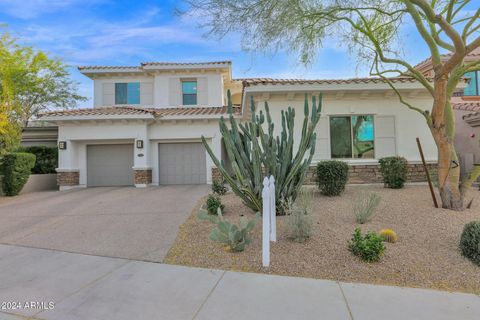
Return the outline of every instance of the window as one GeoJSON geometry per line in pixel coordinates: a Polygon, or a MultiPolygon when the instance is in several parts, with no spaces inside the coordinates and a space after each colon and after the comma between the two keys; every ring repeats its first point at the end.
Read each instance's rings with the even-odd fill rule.
{"type": "Polygon", "coordinates": [[[115,83],[115,104],[140,104],[140,82],[134,82],[132,83],[115,83]]]}
{"type": "Polygon", "coordinates": [[[183,105],[196,105],[197,103],[197,81],[193,80],[194,81],[190,80],[186,81],[182,81],[182,83],[183,105]]]}
{"type": "Polygon", "coordinates": [[[372,159],[375,157],[374,146],[374,119],[373,115],[360,115],[358,116],[334,116],[330,117],[330,129],[331,151],[331,158],[358,159],[372,159]]]}
{"type": "Polygon", "coordinates": [[[475,71],[473,72],[469,72],[465,74],[465,77],[470,79],[468,86],[464,88],[464,96],[480,96],[480,78],[479,71],[475,71]]]}

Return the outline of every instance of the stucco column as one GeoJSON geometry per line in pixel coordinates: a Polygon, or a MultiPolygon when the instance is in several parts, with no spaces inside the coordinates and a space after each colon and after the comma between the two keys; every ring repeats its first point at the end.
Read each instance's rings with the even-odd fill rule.
{"type": "MultiPolygon", "coordinates": [[[[217,157],[217,158],[221,159],[222,154],[221,147],[221,141],[222,135],[221,137],[220,133],[216,133],[212,138],[207,140],[207,142],[212,149],[212,150],[217,157]]],[[[206,150],[206,154],[207,174],[207,184],[212,184],[213,177],[218,178],[218,171],[210,156],[206,150]]]]}
{"type": "Polygon", "coordinates": [[[80,186],[79,181],[79,172],[77,154],[77,144],[73,141],[69,140],[65,140],[59,137],[59,143],[64,143],[64,149],[59,149],[58,164],[58,168],[56,168],[57,174],[57,185],[59,186],[59,190],[65,190],[78,187],[80,186]]]}
{"type": "Polygon", "coordinates": [[[134,145],[134,183],[135,187],[141,188],[146,187],[152,183],[152,168],[150,162],[150,143],[148,133],[148,126],[146,124],[138,134],[135,140],[134,145]]]}

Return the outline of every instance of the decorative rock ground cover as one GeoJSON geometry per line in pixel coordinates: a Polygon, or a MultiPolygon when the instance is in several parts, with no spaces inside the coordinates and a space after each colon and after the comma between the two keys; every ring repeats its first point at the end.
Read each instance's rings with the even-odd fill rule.
{"type": "MultiPolygon", "coordinates": [[[[198,208],[206,201],[201,200],[190,216],[181,227],[177,239],[165,259],[165,263],[220,269],[328,279],[350,282],[358,282],[428,288],[475,293],[480,294],[480,268],[462,256],[458,247],[460,235],[465,224],[473,220],[480,220],[480,192],[472,189],[470,198],[474,197],[472,209],[461,212],[433,208],[428,187],[408,185],[405,189],[398,190],[386,189],[380,186],[349,186],[341,197],[325,197],[316,192],[314,207],[314,235],[304,243],[297,243],[287,239],[284,232],[284,217],[278,217],[277,242],[271,245],[271,260],[269,268],[262,268],[261,243],[261,221],[259,220],[254,230],[252,243],[241,253],[231,253],[224,250],[223,246],[207,238],[213,227],[211,223],[197,219],[198,208]],[[348,251],[347,244],[354,230],[358,226],[365,232],[372,230],[377,232],[386,228],[392,229],[398,234],[398,241],[394,243],[385,243],[386,251],[380,262],[372,263],[363,262],[348,251]],[[357,226],[353,212],[353,204],[359,192],[372,191],[377,193],[382,197],[382,201],[371,221],[357,226]]],[[[254,213],[243,205],[240,199],[230,193],[220,198],[225,205],[225,217],[236,224],[241,216],[253,217],[254,213]]]]}

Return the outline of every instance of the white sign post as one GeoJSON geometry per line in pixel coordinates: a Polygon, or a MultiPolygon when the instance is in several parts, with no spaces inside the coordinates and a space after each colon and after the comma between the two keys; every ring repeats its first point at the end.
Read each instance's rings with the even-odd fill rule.
{"type": "Polygon", "coordinates": [[[270,176],[270,178],[265,177],[263,182],[262,199],[263,204],[262,213],[263,214],[262,219],[263,222],[262,227],[262,263],[264,267],[268,267],[270,262],[270,241],[276,241],[276,217],[275,194],[275,180],[273,176],[270,176]]]}
{"type": "Polygon", "coordinates": [[[270,199],[270,241],[276,242],[276,208],[275,187],[275,180],[273,176],[274,175],[271,175],[269,180],[270,184],[269,183],[270,199]]]}

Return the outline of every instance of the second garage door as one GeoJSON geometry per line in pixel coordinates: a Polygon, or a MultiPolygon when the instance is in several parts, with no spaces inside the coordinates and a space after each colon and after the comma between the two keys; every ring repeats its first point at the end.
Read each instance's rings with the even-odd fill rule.
{"type": "Polygon", "coordinates": [[[160,184],[206,184],[206,152],[202,143],[165,143],[163,144],[159,144],[159,180],[160,184]]]}
{"type": "Polygon", "coordinates": [[[117,144],[113,145],[87,145],[87,186],[91,187],[98,186],[126,186],[133,185],[134,180],[133,175],[133,144],[117,144]]]}

